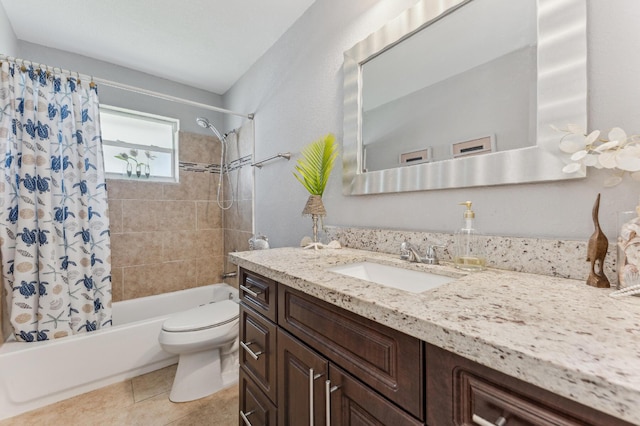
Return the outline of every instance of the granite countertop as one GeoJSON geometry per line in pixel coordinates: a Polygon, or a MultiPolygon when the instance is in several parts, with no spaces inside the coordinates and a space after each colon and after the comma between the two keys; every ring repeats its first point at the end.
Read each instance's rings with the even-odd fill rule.
{"type": "Polygon", "coordinates": [[[430,265],[410,263],[392,255],[352,249],[304,250],[297,247],[230,253],[230,260],[237,265],[306,293],[502,372],[633,423],[640,425],[640,297],[611,298],[607,295],[613,290],[591,288],[581,281],[493,269],[480,272],[463,274],[449,265],[430,265]],[[365,260],[459,277],[455,281],[419,294],[410,293],[328,271],[329,267],[365,260]]]}

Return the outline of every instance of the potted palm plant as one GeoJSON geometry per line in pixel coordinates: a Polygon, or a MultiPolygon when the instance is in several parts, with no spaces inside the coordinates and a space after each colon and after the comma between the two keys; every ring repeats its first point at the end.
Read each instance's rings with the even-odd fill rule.
{"type": "Polygon", "coordinates": [[[318,245],[318,220],[321,216],[325,216],[326,212],[322,200],[322,196],[326,187],[328,180],[338,154],[338,150],[334,135],[330,133],[325,136],[311,143],[304,147],[298,160],[293,173],[295,177],[307,190],[310,195],[303,211],[303,215],[311,215],[313,223],[313,241],[314,245],[318,245]]]}

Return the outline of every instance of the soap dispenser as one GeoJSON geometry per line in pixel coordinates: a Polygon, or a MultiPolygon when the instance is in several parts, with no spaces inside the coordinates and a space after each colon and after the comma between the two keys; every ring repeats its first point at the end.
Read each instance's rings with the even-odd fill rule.
{"type": "Polygon", "coordinates": [[[462,228],[455,233],[454,264],[456,268],[471,271],[477,271],[485,269],[486,265],[486,261],[483,242],[479,233],[474,227],[475,214],[471,208],[473,202],[467,201],[459,204],[466,206],[462,228]]]}

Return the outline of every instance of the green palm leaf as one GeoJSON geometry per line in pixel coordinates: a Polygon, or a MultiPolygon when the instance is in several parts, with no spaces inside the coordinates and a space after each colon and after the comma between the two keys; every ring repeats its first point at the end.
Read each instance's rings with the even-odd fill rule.
{"type": "Polygon", "coordinates": [[[322,196],[338,154],[337,146],[334,134],[329,134],[322,138],[317,140],[309,144],[303,149],[295,167],[294,175],[299,182],[304,186],[311,195],[318,195],[322,196]]]}

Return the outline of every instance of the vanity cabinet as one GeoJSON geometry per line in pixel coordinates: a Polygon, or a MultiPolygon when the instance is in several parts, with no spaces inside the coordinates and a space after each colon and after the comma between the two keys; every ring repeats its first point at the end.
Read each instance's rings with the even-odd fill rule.
{"type": "Polygon", "coordinates": [[[427,378],[427,423],[431,425],[528,426],[552,425],[561,426],[631,426],[631,424],[605,414],[489,368],[437,347],[427,344],[428,371],[427,378]]]}
{"type": "Polygon", "coordinates": [[[395,426],[424,425],[424,344],[419,340],[263,277],[240,268],[241,319],[240,324],[240,425],[270,425],[295,426],[311,424],[323,425],[384,425],[395,426]]]}
{"type": "Polygon", "coordinates": [[[240,376],[240,426],[362,425],[499,426],[581,425],[602,426],[630,426],[630,424],[442,349],[269,279],[241,269],[240,376]]]}

